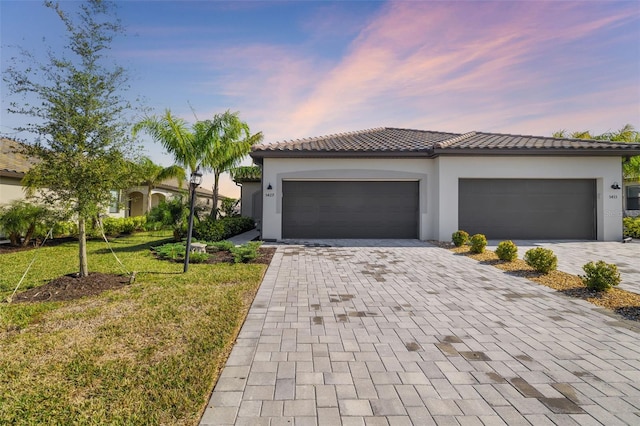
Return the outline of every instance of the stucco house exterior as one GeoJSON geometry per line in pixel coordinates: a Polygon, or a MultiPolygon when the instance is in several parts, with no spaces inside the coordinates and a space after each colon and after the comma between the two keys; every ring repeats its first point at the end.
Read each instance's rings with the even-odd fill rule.
{"type": "MultiPolygon", "coordinates": [[[[188,181],[181,186],[176,179],[171,179],[156,185],[151,191],[150,195],[147,186],[135,186],[123,191],[113,191],[112,194],[114,202],[107,208],[107,214],[112,217],[119,217],[140,216],[144,215],[147,204],[147,197],[152,196],[152,207],[158,205],[160,201],[172,198],[182,193],[188,189],[188,181]]],[[[26,173],[33,165],[33,160],[17,152],[20,146],[18,142],[4,138],[0,138],[0,205],[8,204],[15,200],[25,199],[26,195],[21,182],[26,173]]],[[[210,211],[212,203],[212,191],[200,186],[197,190],[197,204],[210,211]]],[[[226,198],[220,195],[220,199],[226,198]]]]}
{"type": "Polygon", "coordinates": [[[261,181],[261,169],[256,166],[246,166],[237,168],[231,171],[231,176],[236,185],[240,187],[241,191],[240,206],[240,215],[246,217],[250,217],[258,224],[257,228],[260,229],[260,223],[262,219],[262,204],[261,181]]]}
{"type": "Polygon", "coordinates": [[[586,140],[476,132],[462,134],[385,127],[347,133],[255,146],[250,155],[262,168],[262,239],[267,240],[330,238],[417,238],[423,240],[449,241],[453,232],[461,228],[470,233],[483,233],[490,239],[558,239],[615,241],[622,239],[623,194],[622,159],[640,154],[640,145],[586,140]]]}

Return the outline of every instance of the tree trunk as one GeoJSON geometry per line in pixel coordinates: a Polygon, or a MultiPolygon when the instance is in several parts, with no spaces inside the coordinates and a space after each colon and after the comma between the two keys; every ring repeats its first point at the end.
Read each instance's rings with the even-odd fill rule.
{"type": "Polygon", "coordinates": [[[151,187],[153,186],[148,186],[147,200],[147,204],[146,213],[149,213],[152,208],[152,195],[151,193],[153,188],[151,187]]]}
{"type": "Polygon", "coordinates": [[[79,277],[86,277],[88,274],[88,264],[87,260],[86,239],[86,226],[84,218],[78,218],[78,225],[79,253],[79,277]]]}
{"type": "Polygon", "coordinates": [[[23,247],[26,247],[29,243],[35,231],[35,227],[36,227],[35,223],[34,223],[30,225],[26,233],[23,241],[22,244],[23,247]]]}
{"type": "Polygon", "coordinates": [[[213,219],[217,219],[218,215],[218,209],[219,187],[219,180],[220,174],[218,173],[214,173],[213,197],[213,207],[210,215],[213,219]]]}

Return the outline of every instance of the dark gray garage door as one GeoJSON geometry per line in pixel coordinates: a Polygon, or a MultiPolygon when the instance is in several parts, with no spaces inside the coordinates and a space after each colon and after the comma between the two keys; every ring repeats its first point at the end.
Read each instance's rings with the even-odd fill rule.
{"type": "Polygon", "coordinates": [[[595,179],[571,179],[563,180],[541,179],[459,179],[459,228],[472,234],[481,233],[492,239],[596,239],[595,201],[596,197],[595,179]]]}
{"type": "Polygon", "coordinates": [[[418,238],[418,182],[397,181],[393,182],[369,181],[283,181],[282,218],[283,238],[418,238]]]}

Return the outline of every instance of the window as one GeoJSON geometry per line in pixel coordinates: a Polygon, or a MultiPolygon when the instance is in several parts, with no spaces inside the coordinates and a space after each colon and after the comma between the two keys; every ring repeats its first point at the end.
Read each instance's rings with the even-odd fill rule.
{"type": "Polygon", "coordinates": [[[626,210],[640,210],[640,185],[633,186],[626,186],[626,210]]]}
{"type": "Polygon", "coordinates": [[[109,206],[109,213],[118,213],[119,211],[119,192],[115,190],[111,190],[113,191],[110,191],[111,195],[111,203],[109,206]]]}

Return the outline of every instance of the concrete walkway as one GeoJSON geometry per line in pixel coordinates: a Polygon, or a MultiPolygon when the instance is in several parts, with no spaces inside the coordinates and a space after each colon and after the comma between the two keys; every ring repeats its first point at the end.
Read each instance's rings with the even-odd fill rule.
{"type": "Polygon", "coordinates": [[[202,425],[526,425],[640,424],[640,327],[583,301],[567,298],[550,289],[422,242],[415,247],[328,247],[279,246],[202,419],[202,425]]]}
{"type": "MultiPolygon", "coordinates": [[[[617,265],[620,273],[622,281],[619,287],[628,291],[632,291],[640,294],[640,240],[635,239],[630,243],[613,242],[583,241],[570,242],[564,241],[513,241],[519,247],[518,254],[522,259],[527,250],[536,247],[544,247],[553,250],[558,258],[558,269],[562,271],[577,275],[585,275],[582,266],[591,261],[596,262],[600,260],[617,265]]],[[[487,248],[494,251],[499,241],[489,241],[487,248]]]]}

